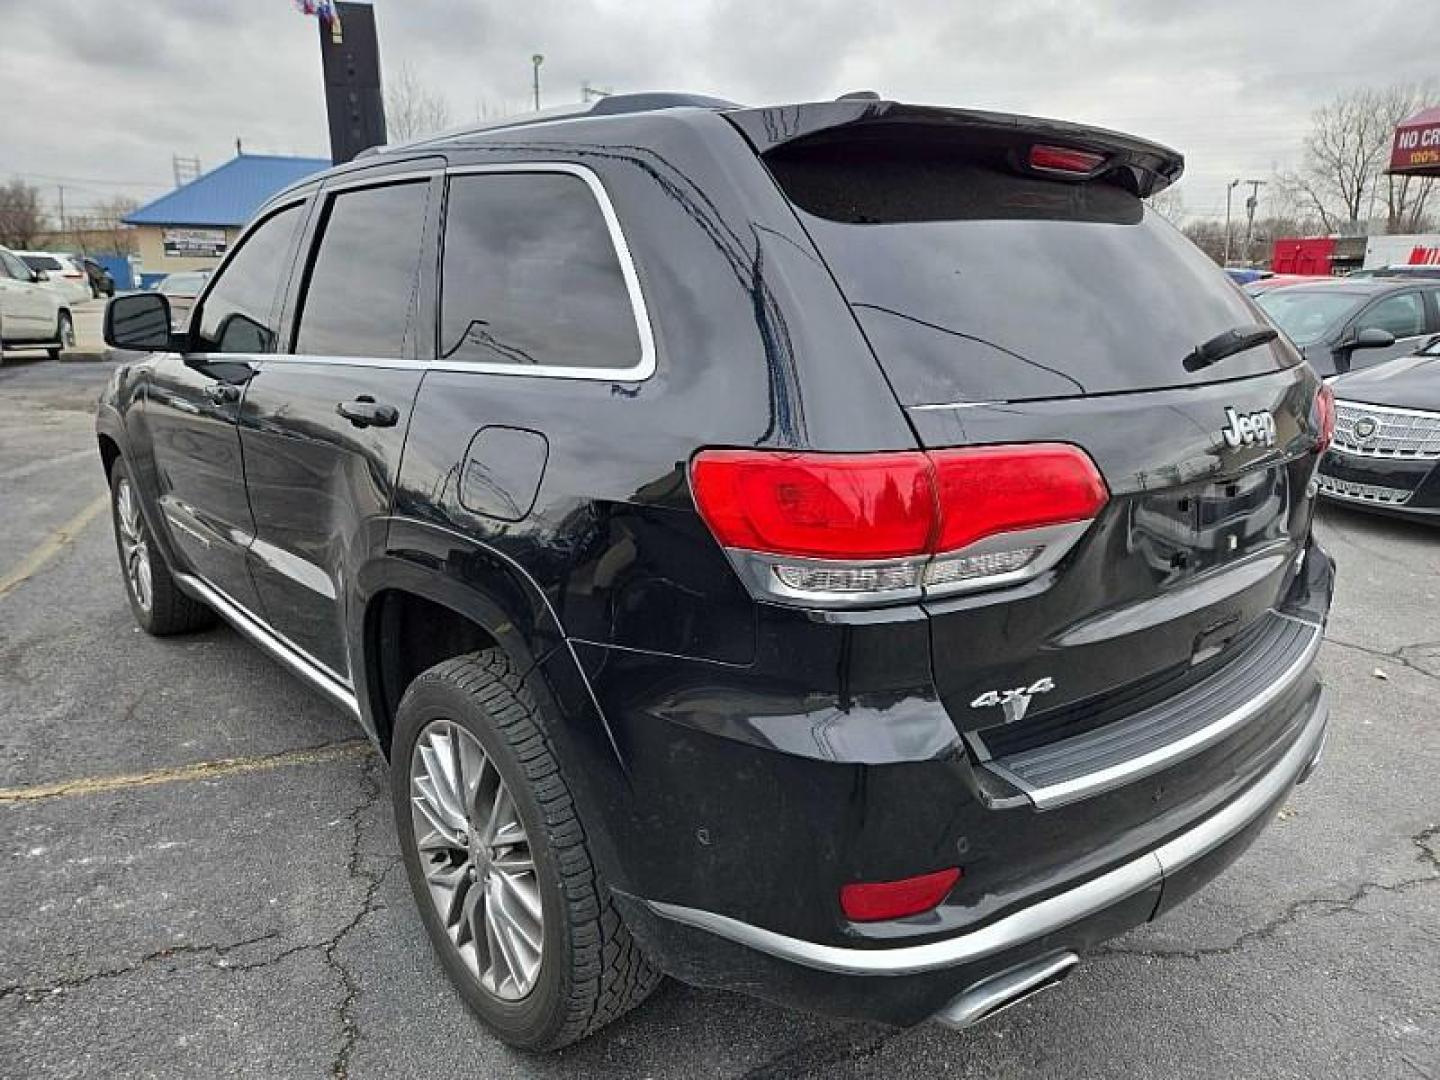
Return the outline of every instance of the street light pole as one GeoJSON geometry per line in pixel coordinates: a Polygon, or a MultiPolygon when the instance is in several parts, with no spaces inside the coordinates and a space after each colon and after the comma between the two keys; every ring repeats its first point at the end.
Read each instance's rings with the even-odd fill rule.
{"type": "Polygon", "coordinates": [[[1246,202],[1247,218],[1246,241],[1246,262],[1253,265],[1254,261],[1253,252],[1253,228],[1255,213],[1258,206],[1258,188],[1266,184],[1264,180],[1251,179],[1245,182],[1252,186],[1252,192],[1246,202]]]}
{"type": "Polygon", "coordinates": [[[1243,181],[1235,179],[1228,183],[1226,194],[1226,208],[1223,265],[1228,266],[1230,262],[1231,250],[1231,205],[1233,190],[1243,181]]]}
{"type": "Polygon", "coordinates": [[[538,111],[540,108],[540,67],[543,62],[544,58],[542,54],[537,53],[532,56],[534,108],[538,111]]]}

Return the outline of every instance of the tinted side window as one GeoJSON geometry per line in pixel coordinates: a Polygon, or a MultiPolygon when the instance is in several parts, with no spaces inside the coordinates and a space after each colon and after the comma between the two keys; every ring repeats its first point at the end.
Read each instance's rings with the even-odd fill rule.
{"type": "Polygon", "coordinates": [[[202,352],[270,352],[274,350],[276,333],[274,303],[281,276],[288,267],[290,257],[303,216],[300,204],[282,210],[265,220],[246,239],[223,269],[205,301],[197,333],[196,348],[202,352]]]}
{"type": "Polygon", "coordinates": [[[423,181],[345,192],[332,198],[303,302],[295,351],[302,354],[388,358],[401,358],[418,277],[421,245],[427,205],[428,182],[423,181]]]}
{"type": "Polygon", "coordinates": [[[595,197],[581,177],[556,173],[455,175],[450,182],[446,216],[442,291],[440,356],[448,360],[507,364],[626,369],[638,365],[642,352],[636,320],[616,250],[595,197]]]}
{"type": "Polygon", "coordinates": [[[1425,317],[1421,296],[1416,292],[1389,297],[1375,304],[1359,316],[1356,323],[1356,329],[1378,328],[1388,331],[1398,338],[1420,335],[1424,333],[1425,317]]]}

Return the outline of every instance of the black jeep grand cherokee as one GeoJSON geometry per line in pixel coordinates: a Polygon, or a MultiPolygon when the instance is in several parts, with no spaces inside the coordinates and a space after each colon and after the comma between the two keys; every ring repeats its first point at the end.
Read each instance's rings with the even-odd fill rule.
{"type": "Polygon", "coordinates": [[[1084,948],[1175,905],[1244,849],[1319,757],[1328,711],[1312,667],[1330,601],[1333,564],[1310,537],[1316,463],[1333,427],[1331,402],[1310,370],[1212,263],[1141,202],[1180,175],[1180,156],[1151,142],[1049,120],[865,100],[747,109],[708,99],[646,94],[378,152],[292,188],[271,201],[207,286],[184,333],[172,337],[163,295],[120,297],[109,306],[107,340],[152,353],[118,370],[99,407],[98,429],[131,605],[142,627],[166,635],[222,617],[356,716],[389,759],[402,850],[424,922],[457,986],[502,1039],[547,1049],[581,1038],[646,997],[662,973],[839,1015],[964,1026],[1064,976],[1084,948]]]}

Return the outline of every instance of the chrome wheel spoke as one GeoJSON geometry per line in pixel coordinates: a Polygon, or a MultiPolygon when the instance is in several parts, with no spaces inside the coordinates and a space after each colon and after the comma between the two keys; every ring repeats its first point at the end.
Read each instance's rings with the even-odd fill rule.
{"type": "Polygon", "coordinates": [[[118,538],[126,581],[135,602],[142,610],[149,611],[153,589],[153,581],[148,549],[136,496],[128,479],[121,479],[116,489],[116,515],[118,538]]]}
{"type": "Polygon", "coordinates": [[[529,838],[510,792],[480,743],[469,731],[449,721],[436,719],[423,730],[411,754],[410,781],[413,829],[432,905],[451,943],[484,990],[505,1001],[520,1000],[534,988],[542,965],[544,933],[543,906],[529,838]]]}

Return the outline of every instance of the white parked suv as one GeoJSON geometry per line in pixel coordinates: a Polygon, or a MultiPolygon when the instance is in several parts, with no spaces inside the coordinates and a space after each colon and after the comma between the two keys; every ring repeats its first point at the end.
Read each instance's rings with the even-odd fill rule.
{"type": "Polygon", "coordinates": [[[52,359],[58,359],[61,352],[74,347],[74,327],[69,305],[59,291],[51,287],[44,277],[47,272],[32,270],[17,254],[0,247],[0,351],[19,349],[45,349],[52,359]]]}
{"type": "Polygon", "coordinates": [[[47,276],[46,284],[61,295],[62,301],[68,305],[80,304],[92,298],[89,278],[79,257],[61,253],[38,251],[20,251],[15,252],[31,270],[44,272],[47,276]]]}

